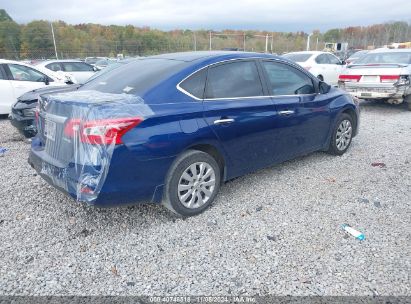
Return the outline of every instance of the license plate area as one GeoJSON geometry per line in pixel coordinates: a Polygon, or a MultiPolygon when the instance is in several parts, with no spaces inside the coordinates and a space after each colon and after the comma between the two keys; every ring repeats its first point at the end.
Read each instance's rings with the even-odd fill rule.
{"type": "Polygon", "coordinates": [[[56,131],[57,125],[56,127],[56,122],[49,120],[46,119],[45,121],[44,130],[44,134],[46,138],[51,140],[54,141],[55,139],[56,131]]]}
{"type": "Polygon", "coordinates": [[[375,83],[379,83],[380,81],[380,77],[378,76],[362,76],[361,82],[375,83]]]}
{"type": "Polygon", "coordinates": [[[362,92],[361,95],[363,97],[371,97],[372,95],[372,93],[362,92]]]}

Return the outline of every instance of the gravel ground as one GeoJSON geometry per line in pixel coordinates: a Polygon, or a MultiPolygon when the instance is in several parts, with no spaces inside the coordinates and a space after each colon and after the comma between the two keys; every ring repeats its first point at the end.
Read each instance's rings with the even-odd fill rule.
{"type": "Polygon", "coordinates": [[[203,214],[189,219],[175,219],[159,206],[145,205],[112,209],[94,209],[77,203],[46,184],[27,164],[29,145],[18,134],[5,118],[0,120],[0,146],[10,149],[0,160],[0,294],[39,295],[116,295],[240,295],[411,295],[410,281],[411,127],[411,113],[403,106],[363,103],[361,129],[348,152],[339,158],[322,153],[316,153],[239,178],[224,185],[213,206],[203,214]],[[345,222],[366,233],[366,240],[361,242],[345,234],[339,226],[345,222]],[[385,163],[385,167],[372,167],[373,162],[385,163]]]}

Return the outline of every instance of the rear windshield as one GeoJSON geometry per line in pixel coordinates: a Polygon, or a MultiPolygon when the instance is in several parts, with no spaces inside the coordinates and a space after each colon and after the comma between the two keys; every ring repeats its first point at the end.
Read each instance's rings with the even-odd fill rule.
{"type": "Polygon", "coordinates": [[[358,58],[363,56],[369,52],[364,50],[363,51],[359,51],[352,54],[349,58],[358,58]]]}
{"type": "Polygon", "coordinates": [[[411,52],[383,52],[379,53],[375,53],[367,54],[362,57],[357,61],[356,60],[355,64],[389,64],[393,63],[402,64],[411,64],[411,52]]]}
{"type": "Polygon", "coordinates": [[[185,63],[181,61],[174,60],[145,58],[147,59],[134,60],[135,61],[116,68],[88,82],[81,87],[81,90],[94,90],[107,93],[119,94],[124,93],[137,95],[141,94],[153,86],[177,72],[185,63]]]}
{"type": "Polygon", "coordinates": [[[287,54],[283,55],[283,57],[295,62],[304,62],[308,60],[312,55],[313,54],[295,54],[289,53],[291,54],[287,54]]]}

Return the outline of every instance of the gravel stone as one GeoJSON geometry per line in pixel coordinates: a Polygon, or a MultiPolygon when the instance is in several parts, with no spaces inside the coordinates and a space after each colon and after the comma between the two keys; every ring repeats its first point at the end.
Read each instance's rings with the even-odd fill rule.
{"type": "Polygon", "coordinates": [[[361,203],[368,204],[369,202],[369,200],[365,198],[360,198],[357,200],[361,203]]]}
{"type": "Polygon", "coordinates": [[[175,218],[160,206],[146,204],[130,207],[99,209],[76,202],[49,185],[33,171],[27,162],[29,145],[10,124],[7,119],[0,119],[0,147],[8,149],[0,161],[0,295],[7,295],[240,295],[262,295],[267,294],[305,296],[309,295],[356,296],[411,295],[410,281],[411,265],[410,261],[411,159],[411,112],[406,111],[406,105],[391,105],[363,102],[360,132],[347,153],[338,157],[318,152],[238,178],[223,185],[212,207],[198,216],[184,219],[175,218]],[[365,234],[367,240],[359,241],[341,230],[342,223],[348,223],[365,234]],[[376,162],[387,164],[384,168],[370,166],[376,162]],[[374,201],[382,202],[383,207],[377,208],[374,201]],[[260,207],[264,209],[260,212],[254,212],[260,207]],[[362,204],[359,198],[368,200],[362,204]],[[277,241],[267,238],[276,236],[277,241]]]}
{"type": "Polygon", "coordinates": [[[381,203],[378,201],[374,201],[374,206],[378,208],[381,208],[381,203]]]}

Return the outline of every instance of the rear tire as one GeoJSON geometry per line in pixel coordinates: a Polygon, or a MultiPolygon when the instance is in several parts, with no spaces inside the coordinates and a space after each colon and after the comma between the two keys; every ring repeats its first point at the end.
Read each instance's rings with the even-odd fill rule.
{"type": "Polygon", "coordinates": [[[338,119],[331,136],[330,144],[329,148],[327,152],[333,155],[341,155],[345,153],[348,149],[351,144],[354,131],[354,127],[353,118],[349,114],[343,113],[338,119]]]}
{"type": "Polygon", "coordinates": [[[188,150],[178,157],[174,162],[167,175],[162,204],[170,211],[176,215],[183,217],[193,216],[202,212],[210,206],[218,192],[220,187],[220,167],[214,158],[208,154],[204,152],[196,150],[188,150]]]}

